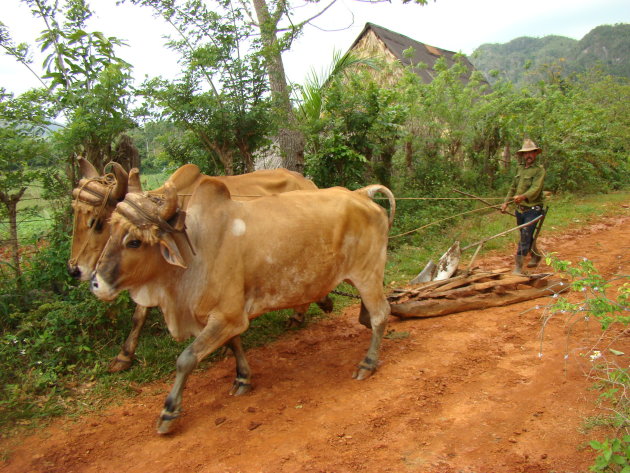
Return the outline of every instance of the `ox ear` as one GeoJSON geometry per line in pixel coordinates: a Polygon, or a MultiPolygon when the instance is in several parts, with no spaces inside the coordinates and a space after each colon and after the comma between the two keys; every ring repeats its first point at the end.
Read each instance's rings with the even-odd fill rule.
{"type": "Polygon", "coordinates": [[[165,232],[160,239],[160,248],[162,255],[166,261],[170,264],[184,268],[187,268],[175,241],[171,235],[165,232]]]}

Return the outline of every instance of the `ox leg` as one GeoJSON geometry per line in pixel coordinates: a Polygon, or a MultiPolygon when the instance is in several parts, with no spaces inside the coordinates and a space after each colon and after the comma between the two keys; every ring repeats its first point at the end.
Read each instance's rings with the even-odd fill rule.
{"type": "Polygon", "coordinates": [[[371,342],[366,355],[353,374],[353,378],[360,380],[367,378],[376,370],[378,364],[378,360],[381,342],[385,332],[387,322],[387,318],[390,312],[390,308],[386,299],[382,296],[377,298],[373,298],[362,297],[362,302],[361,311],[359,319],[361,323],[372,330],[371,342]]]}
{"type": "Polygon", "coordinates": [[[211,317],[206,326],[198,336],[179,356],[176,363],[176,377],[173,386],[166,399],[164,406],[157,423],[157,433],[166,434],[171,431],[173,423],[179,416],[181,412],[183,391],[188,378],[199,362],[209,354],[247,329],[247,320],[241,325],[230,324],[220,317],[211,317]]]}
{"type": "Polygon", "coordinates": [[[228,345],[234,354],[236,362],[236,376],[229,394],[237,396],[245,394],[252,390],[251,379],[251,371],[245,355],[240,335],[229,340],[228,345]]]}
{"type": "Polygon", "coordinates": [[[361,305],[359,317],[359,322],[367,328],[370,329],[372,328],[371,324],[370,313],[369,313],[362,300],[361,305]]]}
{"type": "Polygon", "coordinates": [[[121,350],[115,358],[110,363],[108,369],[110,373],[118,372],[126,370],[131,367],[137,346],[140,333],[146,321],[149,309],[148,307],[137,305],[132,318],[132,329],[121,348],[121,350]]]}
{"type": "Polygon", "coordinates": [[[332,300],[329,295],[328,295],[321,299],[322,300],[316,302],[318,306],[323,312],[327,313],[331,313],[334,309],[334,305],[332,300]]]}
{"type": "MultiPolygon", "coordinates": [[[[303,325],[306,319],[306,313],[310,305],[311,304],[306,304],[308,305],[301,306],[294,309],[294,313],[290,317],[287,324],[287,328],[295,328],[303,325]]],[[[323,312],[328,313],[332,312],[334,308],[332,299],[327,295],[326,297],[316,302],[318,306],[323,312]]]]}
{"type": "Polygon", "coordinates": [[[294,312],[289,318],[287,324],[287,328],[296,328],[303,325],[305,321],[306,317],[306,313],[310,305],[311,304],[306,304],[294,308],[294,312]]]}

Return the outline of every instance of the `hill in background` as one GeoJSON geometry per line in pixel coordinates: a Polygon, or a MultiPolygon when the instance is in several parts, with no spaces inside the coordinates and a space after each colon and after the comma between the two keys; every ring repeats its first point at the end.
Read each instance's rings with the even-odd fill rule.
{"type": "Polygon", "coordinates": [[[593,29],[579,41],[566,37],[552,35],[540,38],[520,37],[504,44],[484,44],[477,48],[469,58],[476,68],[483,73],[490,82],[495,82],[499,79],[509,80],[517,85],[527,85],[549,75],[551,66],[554,72],[566,75],[583,72],[594,67],[598,67],[608,74],[630,78],[630,24],[623,23],[614,25],[602,25],[593,29]]]}

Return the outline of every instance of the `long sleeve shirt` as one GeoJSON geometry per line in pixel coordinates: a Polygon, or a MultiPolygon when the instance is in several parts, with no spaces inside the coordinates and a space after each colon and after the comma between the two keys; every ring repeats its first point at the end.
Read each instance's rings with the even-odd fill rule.
{"type": "Polygon", "coordinates": [[[546,172],[543,166],[539,164],[534,164],[526,168],[524,165],[519,165],[517,172],[512,182],[511,186],[505,199],[505,203],[509,201],[516,195],[524,195],[525,199],[519,205],[531,207],[543,204],[543,185],[546,172]]]}

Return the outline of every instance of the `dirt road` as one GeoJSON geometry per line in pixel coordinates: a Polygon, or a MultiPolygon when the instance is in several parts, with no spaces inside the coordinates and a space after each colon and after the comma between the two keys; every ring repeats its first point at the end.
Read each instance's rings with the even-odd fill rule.
{"type": "MultiPolygon", "coordinates": [[[[409,472],[445,473],[586,472],[595,454],[584,445],[599,433],[581,434],[584,419],[597,413],[596,396],[584,374],[591,364],[587,353],[602,332],[594,320],[575,325],[569,338],[562,318],[552,318],[546,333],[540,358],[540,311],[532,308],[550,301],[541,299],[504,307],[466,312],[437,318],[406,320],[390,319],[390,336],[384,341],[380,368],[374,376],[362,382],[351,380],[351,373],[368,345],[370,332],[357,323],[358,306],[297,332],[291,332],[275,343],[248,351],[255,384],[252,394],[235,398],[227,395],[234,373],[234,359],[228,358],[192,376],[184,396],[185,411],[173,435],[156,436],[154,425],[171,381],[144,386],[138,397],[77,421],[56,420],[53,425],[30,437],[3,441],[3,449],[12,448],[12,453],[0,467],[0,471],[10,473],[61,472],[174,473],[409,472]]],[[[557,251],[562,259],[574,260],[588,256],[604,276],[629,272],[630,217],[611,218],[573,232],[542,239],[542,248],[557,251]]],[[[511,265],[508,254],[483,259],[479,265],[490,270],[511,265]]],[[[630,343],[627,339],[615,343],[615,348],[630,354],[630,343]]]]}

